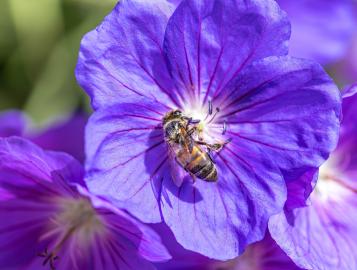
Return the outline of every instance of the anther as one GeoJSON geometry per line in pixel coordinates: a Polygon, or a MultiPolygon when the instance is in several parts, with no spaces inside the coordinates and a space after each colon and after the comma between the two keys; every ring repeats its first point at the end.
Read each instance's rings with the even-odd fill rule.
{"type": "Polygon", "coordinates": [[[224,135],[226,133],[227,129],[227,124],[226,120],[224,120],[223,125],[222,135],[224,135]]]}
{"type": "Polygon", "coordinates": [[[210,100],[208,101],[209,109],[208,113],[210,116],[213,112],[212,101],[210,100]]]}
{"type": "Polygon", "coordinates": [[[192,117],[189,121],[190,124],[196,124],[200,123],[200,120],[198,119],[192,119],[192,117]]]}

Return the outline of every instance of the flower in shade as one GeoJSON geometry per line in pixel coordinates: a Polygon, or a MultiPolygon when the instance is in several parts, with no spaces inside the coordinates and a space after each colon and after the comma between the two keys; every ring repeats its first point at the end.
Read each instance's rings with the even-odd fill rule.
{"type": "Polygon", "coordinates": [[[331,0],[327,1],[323,0],[277,0],[282,9],[286,11],[291,22],[292,26],[292,32],[290,46],[290,54],[297,57],[301,57],[313,59],[322,64],[329,64],[342,59],[351,45],[353,33],[357,30],[357,13],[354,9],[354,0],[331,0]]]}
{"type": "Polygon", "coordinates": [[[344,92],[343,105],[343,119],[339,144],[328,160],[320,168],[317,183],[310,197],[310,205],[306,207],[287,209],[285,212],[271,218],[269,225],[272,236],[280,246],[296,264],[305,269],[324,270],[350,270],[357,269],[357,198],[356,194],[357,190],[357,103],[357,87],[352,87],[344,92]]]}
{"type": "Polygon", "coordinates": [[[164,232],[166,237],[163,240],[170,253],[173,254],[173,258],[168,262],[156,264],[158,270],[303,270],[295,265],[292,261],[281,249],[274,241],[268,233],[263,240],[248,246],[245,252],[240,256],[234,259],[223,262],[210,259],[196,253],[185,250],[175,242],[174,238],[160,226],[158,231],[164,232]]]}
{"type": "Polygon", "coordinates": [[[62,117],[62,119],[55,121],[45,128],[34,128],[30,120],[22,111],[10,110],[8,111],[0,112],[0,137],[16,136],[20,136],[28,139],[45,149],[49,150],[66,152],[82,162],[84,162],[84,131],[87,120],[87,115],[81,112],[77,112],[67,117],[62,117]]]}
{"type": "MultiPolygon", "coordinates": [[[[286,56],[290,27],[287,18],[274,1],[208,0],[182,1],[177,7],[167,1],[122,0],[97,28],[83,37],[76,72],[77,80],[90,96],[95,111],[86,128],[87,183],[91,191],[104,196],[118,206],[124,208],[143,221],[155,223],[163,220],[170,227],[179,243],[186,248],[216,259],[231,259],[242,253],[247,245],[264,237],[269,217],[281,211],[286,199],[286,183],[321,164],[335,145],[338,132],[340,108],[340,95],[334,83],[317,63],[286,56]],[[172,157],[172,148],[164,141],[163,120],[166,114],[178,109],[188,122],[182,129],[191,129],[190,140],[212,144],[226,143],[221,151],[211,151],[217,172],[217,181],[213,183],[192,178],[172,157]]],[[[211,147],[200,145],[202,152],[207,153],[211,147]]]]}
{"type": "Polygon", "coordinates": [[[185,249],[180,245],[177,242],[172,234],[164,224],[155,224],[151,226],[161,235],[165,235],[163,242],[173,257],[170,261],[162,263],[156,263],[157,270],[301,270],[282,250],[275,242],[268,233],[262,241],[249,245],[242,255],[234,259],[226,261],[219,261],[211,259],[197,253],[185,249]]]}
{"type": "Polygon", "coordinates": [[[149,261],[156,262],[170,259],[170,255],[162,244],[157,234],[147,227],[105,201],[90,194],[81,184],[83,173],[80,165],[72,158],[66,154],[57,152],[46,152],[28,141],[17,137],[0,138],[0,185],[1,189],[0,204],[0,244],[1,248],[0,259],[0,269],[55,269],[72,270],[93,269],[97,270],[124,269],[155,269],[149,261]]]}

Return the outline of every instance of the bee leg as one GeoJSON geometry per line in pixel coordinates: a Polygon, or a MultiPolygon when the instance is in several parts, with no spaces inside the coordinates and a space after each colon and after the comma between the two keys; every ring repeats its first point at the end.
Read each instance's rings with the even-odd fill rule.
{"type": "Polygon", "coordinates": [[[187,130],[190,125],[195,125],[200,123],[202,121],[198,119],[194,119],[191,117],[183,117],[183,120],[184,118],[187,122],[186,127],[187,130]]]}
{"type": "Polygon", "coordinates": [[[232,139],[229,139],[223,143],[208,144],[208,143],[201,141],[196,141],[196,143],[202,145],[206,146],[209,150],[217,152],[221,151],[224,147],[226,145],[232,141],[232,139]]]}
{"type": "Polygon", "coordinates": [[[208,148],[208,155],[211,160],[214,164],[216,164],[215,159],[212,154],[212,152],[210,148],[208,148]]]}
{"type": "Polygon", "coordinates": [[[193,183],[197,182],[196,181],[196,176],[194,174],[190,173],[190,175],[192,178],[193,179],[193,183]]]}
{"type": "Polygon", "coordinates": [[[190,136],[196,131],[197,131],[197,127],[195,126],[193,127],[187,131],[187,135],[190,136]]]}

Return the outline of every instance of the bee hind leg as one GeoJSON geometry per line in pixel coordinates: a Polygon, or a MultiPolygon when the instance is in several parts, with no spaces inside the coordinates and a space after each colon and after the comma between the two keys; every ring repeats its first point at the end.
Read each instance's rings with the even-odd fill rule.
{"type": "Polygon", "coordinates": [[[197,182],[196,181],[196,176],[190,172],[190,175],[193,180],[193,183],[197,182]]]}
{"type": "Polygon", "coordinates": [[[202,141],[196,141],[197,144],[203,145],[207,147],[210,151],[214,151],[217,152],[221,151],[224,147],[226,145],[232,141],[232,139],[231,138],[226,141],[222,143],[218,143],[210,144],[207,143],[202,141]]]}
{"type": "Polygon", "coordinates": [[[214,156],[213,158],[212,152],[210,148],[208,148],[208,155],[211,160],[215,165],[216,163],[214,156]]]}

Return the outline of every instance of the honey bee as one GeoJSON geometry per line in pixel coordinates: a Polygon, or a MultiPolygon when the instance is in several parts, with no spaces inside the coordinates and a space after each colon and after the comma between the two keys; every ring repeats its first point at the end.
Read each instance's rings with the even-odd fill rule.
{"type": "Polygon", "coordinates": [[[208,182],[216,182],[218,178],[217,168],[210,154],[210,150],[219,151],[226,143],[209,144],[201,140],[195,140],[193,136],[197,129],[195,125],[200,121],[194,120],[183,115],[183,113],[179,110],[173,110],[166,114],[163,120],[163,127],[165,139],[169,147],[169,150],[176,161],[182,168],[192,176],[194,181],[196,176],[198,178],[208,182]]]}

